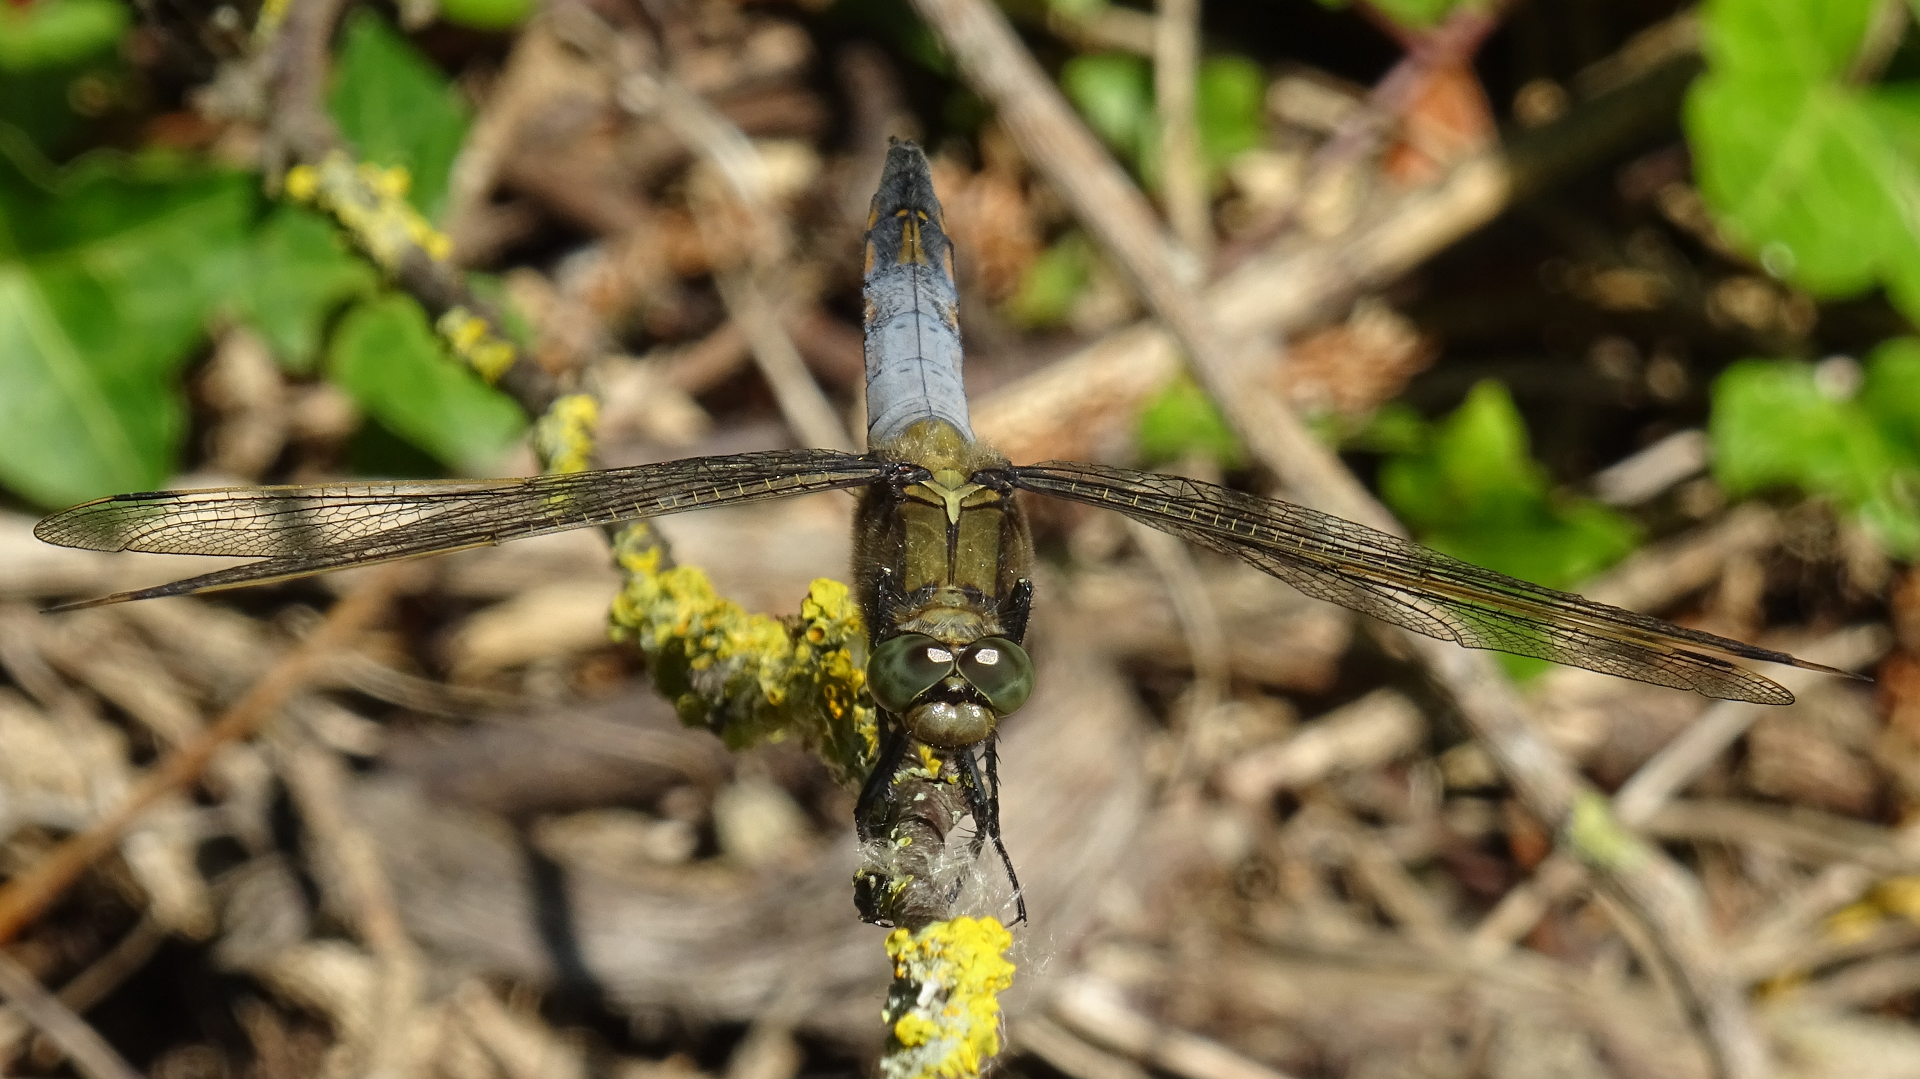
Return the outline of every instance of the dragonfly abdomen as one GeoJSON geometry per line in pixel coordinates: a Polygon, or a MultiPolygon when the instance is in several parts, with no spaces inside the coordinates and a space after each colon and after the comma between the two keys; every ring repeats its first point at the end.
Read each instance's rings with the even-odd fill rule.
{"type": "Polygon", "coordinates": [[[962,378],[962,354],[951,248],[924,152],[908,141],[893,145],[869,217],[865,267],[865,351],[869,446],[896,440],[918,421],[939,420],[972,439],[962,378]]]}

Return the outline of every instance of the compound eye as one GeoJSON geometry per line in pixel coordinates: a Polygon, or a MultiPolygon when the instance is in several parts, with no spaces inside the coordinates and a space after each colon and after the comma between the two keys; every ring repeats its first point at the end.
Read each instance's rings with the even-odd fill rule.
{"type": "Polygon", "coordinates": [[[979,640],[968,647],[958,661],[959,673],[982,694],[997,713],[1006,715],[1020,708],[1028,699],[1033,689],[1034,673],[1030,658],[1020,646],[1004,638],[990,637],[979,640]]]}
{"type": "Polygon", "coordinates": [[[875,648],[867,668],[868,687],[875,702],[883,709],[894,714],[904,714],[915,700],[951,673],[955,662],[954,654],[947,646],[930,637],[919,634],[903,634],[883,642],[875,648]]]}

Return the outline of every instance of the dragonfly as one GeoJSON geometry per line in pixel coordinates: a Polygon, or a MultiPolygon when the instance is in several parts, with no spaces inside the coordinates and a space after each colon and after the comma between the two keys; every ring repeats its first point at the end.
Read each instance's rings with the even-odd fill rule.
{"type": "Polygon", "coordinates": [[[1378,530],[1305,507],[1190,478],[1075,461],[1015,465],[972,433],[964,390],[954,253],[924,153],[910,141],[891,145],[867,225],[863,274],[868,453],[799,449],[700,457],[621,468],[514,479],[358,482],[132,493],[91,501],[41,520],[34,534],[50,544],[94,550],[253,557],[256,561],[149,588],[63,604],[56,610],[286,581],[344,568],[433,555],[573,529],[834,490],[858,490],[852,575],[868,631],[867,685],[882,721],[882,743],[856,812],[864,840],[893,768],[918,746],[958,756],[977,831],[993,841],[1019,894],[999,831],[994,748],[1001,723],[1029,699],[1037,676],[1025,646],[1035,557],[1020,495],[1039,495],[1105,509],[1248,563],[1307,594],[1423,635],[1729,700],[1784,706],[1795,698],[1785,687],[1733,661],[1760,661],[1851,677],[1848,672],[1499,574],[1378,530]]]}

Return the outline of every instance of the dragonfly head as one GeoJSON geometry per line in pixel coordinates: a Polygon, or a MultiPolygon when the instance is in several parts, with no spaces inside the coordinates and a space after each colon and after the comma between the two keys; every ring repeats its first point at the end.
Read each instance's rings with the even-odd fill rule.
{"type": "Polygon", "coordinates": [[[1025,703],[1033,687],[1033,670],[1030,658],[1018,644],[1001,637],[986,637],[962,644],[942,641],[922,633],[903,633],[878,644],[868,664],[867,682],[875,703],[901,719],[909,733],[922,742],[947,748],[977,744],[992,734],[999,720],[1025,703]]]}

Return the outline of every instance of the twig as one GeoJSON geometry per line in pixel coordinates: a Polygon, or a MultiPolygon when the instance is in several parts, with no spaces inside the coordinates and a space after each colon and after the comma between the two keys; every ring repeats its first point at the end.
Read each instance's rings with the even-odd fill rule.
{"type": "Polygon", "coordinates": [[[1213,245],[1213,232],[1203,157],[1195,116],[1200,0],[1159,0],[1154,39],[1154,76],[1156,107],[1159,121],[1162,192],[1169,222],[1189,253],[1196,271],[1210,262],[1213,245]]]}
{"type": "Polygon", "coordinates": [[[362,1074],[373,1079],[401,1079],[414,1073],[416,1063],[411,1027],[417,1018],[423,965],[421,957],[406,932],[374,839],[348,816],[345,806],[347,776],[337,757],[298,729],[296,720],[281,723],[271,735],[280,769],[305,824],[320,848],[319,864],[327,870],[332,889],[379,966],[379,990],[359,1062],[362,1074]]]}
{"type": "MultiPolygon", "coordinates": [[[[1195,373],[1254,455],[1309,501],[1329,512],[1388,531],[1399,531],[1391,516],[1272,393],[1264,392],[1247,373],[1241,350],[1218,332],[1174,275],[1145,201],[1077,118],[996,9],[980,0],[915,0],[915,7],[942,39],[969,84],[998,109],[999,118],[1032,161],[1116,261],[1137,292],[1183,346],[1195,373]]],[[[1697,884],[1659,851],[1642,845],[1633,856],[1607,865],[1608,883],[1665,949],[1720,1075],[1756,1079],[1771,1073],[1769,1055],[1740,993],[1719,968],[1697,884]]],[[[1558,826],[1582,799],[1597,797],[1573,768],[1540,739],[1507,681],[1488,656],[1403,630],[1394,635],[1419,655],[1535,815],[1558,826]]]]}
{"type": "MultiPolygon", "coordinates": [[[[1113,984],[1091,974],[1078,974],[1056,989],[1049,1009],[1060,1022],[1074,1032],[1162,1071],[1188,1079],[1290,1079],[1285,1073],[1247,1057],[1215,1041],[1163,1025],[1133,1008],[1113,984]]],[[[1019,1032],[1028,1036],[1027,1020],[1023,1020],[1019,1032]]]]}
{"type": "MultiPolygon", "coordinates": [[[[60,989],[57,995],[60,1003],[78,1014],[83,1014],[104,999],[145,965],[169,935],[150,913],[143,915],[127,933],[106,952],[60,989]]],[[[0,1060],[10,1059],[31,1026],[15,1007],[0,1006],[0,1060]]]]}
{"type": "MultiPolygon", "coordinates": [[[[753,359],[769,385],[781,412],[804,446],[857,450],[847,429],[812,376],[779,315],[778,306],[761,286],[757,274],[747,270],[714,268],[714,283],[735,323],[744,331],[753,359]]],[[[712,213],[701,213],[697,207],[695,215],[704,236],[719,237],[712,213]]]]}
{"type": "MultiPolygon", "coordinates": [[[[643,118],[656,115],[727,184],[753,224],[744,237],[726,235],[727,199],[696,179],[689,200],[704,241],[713,254],[715,283],[789,424],[808,446],[855,449],[847,429],[815,382],[780,318],[780,305],[761,284],[787,262],[790,244],[783,220],[767,200],[764,162],[751,141],[725,116],[669,74],[639,66],[648,49],[600,49],[603,58],[619,66],[616,99],[631,115],[643,118]],[[729,267],[727,253],[743,249],[750,253],[743,268],[729,267]]],[[[581,6],[567,9],[569,18],[579,21],[597,19],[591,11],[581,6]]],[[[602,34],[613,34],[603,23],[602,34]]]]}
{"type": "MultiPolygon", "coordinates": [[[[1760,717],[1762,706],[1724,700],[1710,707],[1703,716],[1637,770],[1613,797],[1613,813],[1628,827],[1640,827],[1665,803],[1691,784],[1760,717]]],[[[1868,666],[1884,654],[1891,644],[1890,633],[1883,625],[1859,626],[1828,637],[1801,651],[1803,657],[1848,671],[1868,666]]],[[[1818,676],[1796,670],[1786,679],[1806,686],[1814,683],[1818,676]]]]}
{"type": "Polygon", "coordinates": [[[1412,874],[1374,830],[1361,825],[1343,807],[1323,806],[1330,811],[1332,831],[1342,840],[1352,875],[1387,916],[1400,925],[1410,939],[1424,948],[1452,952],[1457,950],[1461,935],[1447,916],[1443,906],[1412,874]]]}
{"type": "MultiPolygon", "coordinates": [[[[1226,336],[1287,339],[1335,315],[1364,291],[1391,282],[1497,216],[1515,198],[1567,178],[1670,117],[1699,64],[1689,53],[1673,58],[1611,92],[1579,106],[1560,122],[1524,133],[1499,152],[1468,160],[1434,183],[1392,200],[1338,238],[1301,247],[1275,245],[1222,277],[1206,292],[1206,314],[1226,336]]],[[[1183,363],[1175,340],[1159,326],[1143,322],[1117,332],[975,403],[973,426],[1015,461],[1087,455],[1114,426],[1130,422],[1141,406],[1177,375],[1183,363]]]]}
{"type": "Polygon", "coordinates": [[[95,1030],[50,992],[26,968],[0,951],[0,994],[23,1016],[51,1040],[86,1079],[141,1079],[140,1075],[95,1030]]]}
{"type": "Polygon", "coordinates": [[[1073,1079],[1149,1079],[1149,1073],[1126,1058],[1093,1046],[1051,1019],[1036,1015],[1026,1015],[1010,1026],[1009,1040],[1013,1049],[1033,1053],[1053,1067],[1073,1079]]]}
{"type": "Polygon", "coordinates": [[[1844,75],[1844,81],[1851,86],[1865,85],[1878,78],[1892,58],[1905,35],[1909,18],[1908,4],[1884,0],[1875,5],[1869,17],[1868,25],[1862,43],[1844,75]]]}
{"type": "Polygon", "coordinates": [[[1231,264],[1290,229],[1310,194],[1329,179],[1377,152],[1403,113],[1407,112],[1436,73],[1468,63],[1488,34],[1498,27],[1501,4],[1467,4],[1457,7],[1440,26],[1421,34],[1406,31],[1364,5],[1362,9],[1378,16],[1373,20],[1408,51],[1374,86],[1364,107],[1351,111],[1308,161],[1295,198],[1270,213],[1267,220],[1252,228],[1227,256],[1231,264]]]}
{"type": "MultiPolygon", "coordinates": [[[[1611,815],[1623,826],[1639,830],[1649,824],[1664,805],[1694,780],[1759,717],[1759,706],[1736,702],[1719,702],[1638,770],[1614,796],[1611,815]]],[[[1489,962],[1526,934],[1548,909],[1587,882],[1585,869],[1574,855],[1560,850],[1537,868],[1533,879],[1510,890],[1474,931],[1471,945],[1475,955],[1489,962]]],[[[1801,655],[1845,669],[1866,666],[1884,652],[1890,642],[1883,627],[1865,626],[1835,634],[1803,649],[1801,655]]],[[[1779,676],[1791,689],[1802,689],[1818,679],[1810,672],[1791,670],[1779,676]]]]}
{"type": "Polygon", "coordinates": [[[1230,798],[1247,805],[1261,804],[1280,791],[1318,782],[1334,773],[1380,766],[1416,749],[1424,736],[1425,722],[1418,708],[1400,692],[1382,688],[1308,723],[1286,740],[1245,753],[1223,771],[1219,783],[1230,798]]]}
{"type": "Polygon", "coordinates": [[[392,588],[392,571],[381,569],[333,606],[318,629],[285,657],[196,739],[158,762],[118,805],[87,830],[66,840],[35,864],[0,887],[0,944],[9,940],[36,918],[97,859],[109,853],[145,810],[161,798],[194,782],[223,745],[248,737],[317,671],[320,662],[384,610],[392,588]]]}
{"type": "Polygon", "coordinates": [[[1129,519],[1128,530],[1166,586],[1176,618],[1193,662],[1194,678],[1184,699],[1185,720],[1174,762],[1167,772],[1167,787],[1181,786],[1197,750],[1202,730],[1227,694],[1231,675],[1228,647],[1220,616],[1201,579],[1189,548],[1178,538],[1129,519]]]}

